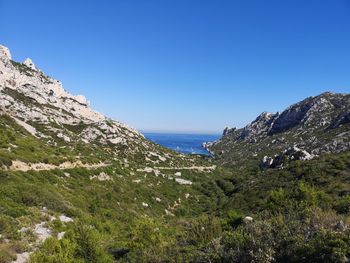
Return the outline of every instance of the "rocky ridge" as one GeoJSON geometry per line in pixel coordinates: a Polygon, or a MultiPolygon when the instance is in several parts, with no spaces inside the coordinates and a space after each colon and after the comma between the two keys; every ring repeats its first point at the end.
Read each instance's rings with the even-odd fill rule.
{"type": "MultiPolygon", "coordinates": [[[[159,155],[160,154],[154,144],[144,139],[144,136],[137,131],[120,122],[108,118],[91,108],[86,98],[82,95],[73,95],[66,91],[61,82],[47,75],[38,68],[30,58],[26,59],[23,63],[19,63],[12,60],[11,54],[8,48],[0,45],[0,114],[9,116],[32,135],[40,139],[53,146],[72,147],[78,143],[89,145],[98,145],[108,147],[116,154],[122,151],[130,155],[152,151],[159,155]]],[[[164,155],[161,159],[165,160],[164,155]]]]}
{"type": "MultiPolygon", "coordinates": [[[[136,140],[143,136],[135,130],[119,122],[109,119],[90,108],[87,99],[82,95],[73,96],[65,90],[61,82],[46,75],[34,65],[31,59],[26,59],[23,64],[12,61],[9,49],[0,45],[0,108],[2,112],[8,113],[12,116],[18,118],[26,123],[33,122],[46,126],[46,130],[54,132],[58,137],[68,142],[72,139],[69,132],[61,125],[89,125],[79,133],[79,137],[87,143],[97,139],[102,143],[123,144],[127,145],[129,140],[136,140]]],[[[36,136],[45,137],[44,134],[38,133],[36,136]]]]}
{"type": "Polygon", "coordinates": [[[273,156],[291,147],[296,146],[303,150],[308,152],[313,155],[342,152],[350,149],[350,94],[341,94],[326,92],[317,96],[307,98],[302,101],[292,105],[280,113],[272,113],[264,112],[258,116],[255,120],[243,128],[239,129],[235,128],[225,128],[222,137],[217,141],[203,145],[208,149],[220,160],[224,163],[229,164],[235,163],[248,158],[256,158],[261,159],[265,155],[273,156]]]}

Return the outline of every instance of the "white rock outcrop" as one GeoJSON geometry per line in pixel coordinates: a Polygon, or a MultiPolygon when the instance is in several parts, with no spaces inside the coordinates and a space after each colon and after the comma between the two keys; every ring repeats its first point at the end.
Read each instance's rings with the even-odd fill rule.
{"type": "Polygon", "coordinates": [[[22,63],[31,69],[33,70],[37,70],[34,63],[33,62],[30,58],[28,58],[22,63]]]}
{"type": "Polygon", "coordinates": [[[192,182],[191,181],[180,178],[175,178],[175,181],[180,184],[183,185],[192,185],[192,182]]]}
{"type": "Polygon", "coordinates": [[[39,134],[29,123],[35,122],[45,126],[51,137],[53,131],[58,138],[68,143],[74,140],[71,136],[71,131],[67,130],[65,125],[76,126],[81,126],[80,134],[76,134],[83,142],[88,143],[95,141],[103,144],[122,145],[127,146],[135,142],[141,144],[144,138],[140,133],[124,124],[110,119],[104,116],[90,107],[87,99],[82,95],[73,95],[66,91],[61,82],[45,74],[28,58],[22,63],[18,63],[11,60],[11,53],[7,47],[0,45],[0,113],[6,113],[15,118],[18,123],[33,135],[40,137],[44,137],[45,132],[39,134]]]}
{"type": "Polygon", "coordinates": [[[2,45],[0,45],[0,58],[8,60],[11,60],[12,58],[10,51],[8,48],[2,45]]]}

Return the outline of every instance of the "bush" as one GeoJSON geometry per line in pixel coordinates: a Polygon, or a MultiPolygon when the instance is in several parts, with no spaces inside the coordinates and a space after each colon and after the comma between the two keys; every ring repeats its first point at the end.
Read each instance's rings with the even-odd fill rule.
{"type": "Polygon", "coordinates": [[[16,258],[16,256],[14,254],[7,250],[0,249],[0,263],[6,263],[14,261],[16,258]]]}
{"type": "Polygon", "coordinates": [[[295,251],[296,254],[299,259],[304,259],[304,262],[327,262],[331,263],[338,262],[348,262],[348,258],[350,251],[350,242],[349,233],[346,235],[341,235],[335,232],[328,229],[319,229],[308,243],[305,243],[300,246],[300,248],[295,251]]]}
{"type": "Polygon", "coordinates": [[[221,232],[222,232],[221,223],[220,219],[216,217],[210,216],[206,216],[206,215],[197,218],[191,222],[190,227],[187,231],[187,238],[190,242],[188,243],[193,243],[200,247],[207,244],[209,242],[215,238],[220,236],[221,232]]]}
{"type": "Polygon", "coordinates": [[[154,220],[144,217],[145,218],[136,219],[131,226],[130,241],[127,245],[131,250],[130,254],[128,254],[128,259],[133,262],[163,262],[164,258],[166,258],[166,251],[168,243],[167,239],[162,230],[162,227],[160,223],[154,220]]]}
{"type": "Polygon", "coordinates": [[[324,208],[329,208],[331,205],[331,198],[324,192],[320,190],[318,190],[314,187],[302,181],[303,182],[300,182],[293,197],[303,205],[306,207],[313,206],[318,206],[324,208]]]}
{"type": "Polygon", "coordinates": [[[334,207],[337,212],[341,214],[350,214],[350,195],[343,197],[337,201],[335,207],[334,207]]]}
{"type": "Polygon", "coordinates": [[[10,167],[12,164],[12,160],[10,158],[2,156],[0,156],[0,166],[5,166],[10,167]]]}
{"type": "Polygon", "coordinates": [[[17,227],[18,227],[15,220],[12,218],[8,216],[4,215],[0,215],[0,232],[2,236],[2,237],[11,238],[18,238],[19,236],[19,232],[18,234],[17,227]]]}
{"type": "Polygon", "coordinates": [[[223,226],[226,230],[230,230],[231,228],[235,229],[236,228],[240,225],[242,224],[243,220],[243,214],[235,210],[229,210],[223,220],[223,226]]]}
{"type": "Polygon", "coordinates": [[[350,256],[350,230],[335,231],[332,228],[342,219],[331,212],[324,212],[319,209],[312,209],[308,211],[309,218],[305,217],[305,211],[293,208],[289,210],[286,214],[275,215],[267,214],[259,220],[249,223],[241,225],[234,230],[224,232],[220,238],[213,239],[206,247],[203,251],[198,252],[195,262],[344,262],[350,256]]]}
{"type": "Polygon", "coordinates": [[[111,256],[106,253],[101,247],[100,237],[97,231],[94,230],[89,226],[82,223],[79,223],[74,227],[73,240],[76,245],[75,254],[77,258],[81,259],[85,262],[98,263],[105,263],[112,262],[111,256]]]}
{"type": "Polygon", "coordinates": [[[66,263],[83,262],[82,260],[78,260],[74,258],[74,254],[76,247],[73,243],[66,239],[59,240],[52,238],[48,238],[43,244],[40,249],[32,254],[30,258],[30,262],[37,263],[66,263]]]}
{"type": "Polygon", "coordinates": [[[277,189],[279,190],[272,190],[267,201],[267,208],[272,211],[277,211],[282,209],[285,207],[289,206],[290,203],[289,198],[286,192],[281,188],[277,189]]]}

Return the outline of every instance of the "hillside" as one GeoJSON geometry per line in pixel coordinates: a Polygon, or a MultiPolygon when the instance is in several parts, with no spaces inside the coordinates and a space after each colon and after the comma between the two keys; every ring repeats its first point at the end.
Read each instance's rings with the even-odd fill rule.
{"type": "MultiPolygon", "coordinates": [[[[154,158],[161,163],[166,160],[166,156],[158,156],[158,150],[157,146],[144,139],[143,135],[131,128],[119,122],[106,117],[92,109],[85,97],[81,95],[75,96],[64,90],[61,82],[48,76],[35,66],[30,58],[23,63],[12,61],[10,51],[5,46],[0,46],[0,111],[2,115],[8,116],[23,129],[48,147],[58,147],[64,152],[61,159],[60,154],[44,155],[49,162],[64,162],[68,156],[74,161],[78,160],[84,162],[99,162],[105,159],[123,162],[123,157],[131,158],[140,154],[144,154],[154,158]]],[[[44,158],[30,154],[31,162],[42,162],[44,158]]],[[[161,149],[162,153],[164,154],[164,149],[161,149]]]]}
{"type": "Polygon", "coordinates": [[[146,140],[142,134],[124,124],[106,117],[92,109],[84,96],[75,96],[65,91],[61,83],[45,74],[29,58],[23,63],[14,62],[7,47],[0,46],[0,262],[42,263],[175,262],[350,262],[350,172],[349,139],[349,95],[327,93],[304,101],[291,107],[281,114],[264,114],[244,129],[226,129],[222,139],[208,146],[215,154],[215,158],[179,154],[146,140]],[[297,143],[298,148],[282,153],[289,158],[278,165],[266,167],[260,166],[262,158],[283,151],[297,143]],[[287,126],[281,119],[290,121],[287,126]]]}
{"type": "MultiPolygon", "coordinates": [[[[90,108],[84,96],[74,96],[65,91],[61,83],[45,74],[28,59],[23,63],[14,62],[9,51],[5,46],[0,46],[0,155],[1,175],[0,228],[3,252],[11,259],[15,253],[19,257],[27,258],[48,236],[41,240],[41,228],[36,229],[40,223],[49,225],[46,230],[50,232],[50,236],[56,236],[55,223],[63,233],[67,226],[58,219],[60,214],[71,217],[75,221],[87,221],[86,226],[94,222],[113,231],[127,231],[127,223],[145,218],[172,218],[179,213],[183,216],[197,214],[208,209],[207,198],[195,189],[198,179],[207,180],[215,169],[214,165],[205,162],[197,157],[190,157],[171,151],[146,140],[142,134],[124,124],[106,117],[90,108]]],[[[0,262],[8,262],[0,256],[0,262]]]]}
{"type": "Polygon", "coordinates": [[[215,142],[206,144],[206,146],[218,159],[222,164],[231,165],[250,160],[262,161],[265,155],[265,161],[272,163],[274,157],[293,147],[297,147],[296,151],[304,151],[303,155],[308,158],[328,153],[336,153],[346,151],[350,149],[350,94],[338,94],[327,92],[317,96],[308,98],[289,107],[280,113],[272,113],[264,112],[258,116],[255,120],[243,128],[239,129],[235,128],[225,128],[222,138],[215,142]]]}

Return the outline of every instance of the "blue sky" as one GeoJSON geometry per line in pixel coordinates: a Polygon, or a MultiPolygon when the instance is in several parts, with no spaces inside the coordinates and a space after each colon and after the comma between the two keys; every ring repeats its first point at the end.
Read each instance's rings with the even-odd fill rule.
{"type": "Polygon", "coordinates": [[[93,107],[108,116],[122,121],[136,128],[143,130],[219,132],[226,126],[243,126],[252,120],[262,111],[280,111],[290,104],[325,91],[350,92],[350,0],[284,0],[211,1],[205,0],[176,0],[62,1],[36,1],[0,0],[0,42],[10,48],[14,59],[20,61],[29,56],[46,73],[62,81],[66,89],[75,94],[83,94],[90,100],[93,107]]]}

